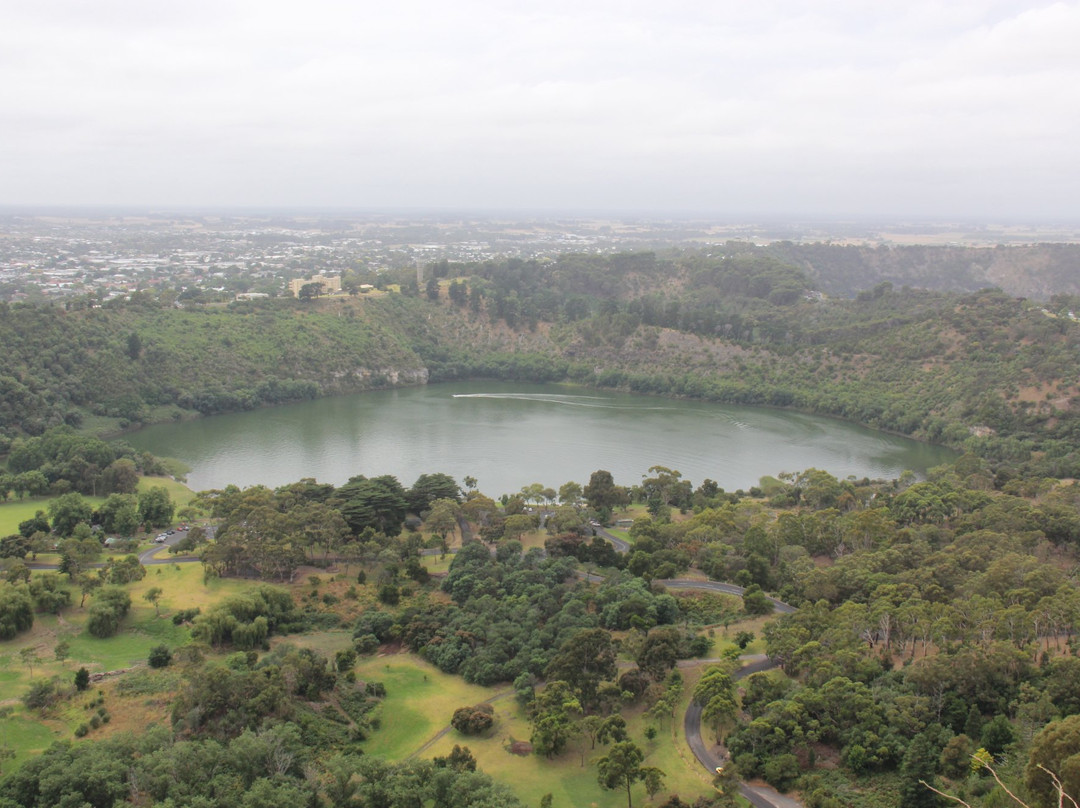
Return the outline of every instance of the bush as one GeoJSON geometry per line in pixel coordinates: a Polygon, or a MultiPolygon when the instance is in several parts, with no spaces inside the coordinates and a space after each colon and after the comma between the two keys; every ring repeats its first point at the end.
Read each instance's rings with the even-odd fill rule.
{"type": "Polygon", "coordinates": [[[30,690],[24,695],[22,700],[27,709],[45,709],[58,701],[61,697],[55,683],[51,680],[38,679],[31,683],[30,690]]]}
{"type": "Polygon", "coordinates": [[[175,625],[179,625],[192,622],[201,612],[200,608],[196,607],[177,611],[173,614],[172,621],[175,625]]]}
{"type": "Polygon", "coordinates": [[[28,630],[33,625],[33,604],[30,596],[25,587],[6,584],[0,584],[0,640],[12,639],[18,632],[28,630]]]}
{"type": "Polygon", "coordinates": [[[87,629],[92,636],[99,638],[109,638],[118,632],[120,619],[115,610],[106,605],[95,604],[91,607],[87,625],[87,629]]]}
{"type": "Polygon", "coordinates": [[[455,710],[450,724],[461,733],[467,735],[478,735],[490,729],[494,723],[494,709],[490,703],[482,703],[471,707],[463,707],[455,710]]]}
{"type": "Polygon", "coordinates": [[[392,606],[397,605],[400,601],[401,591],[395,584],[386,584],[379,589],[378,598],[382,603],[392,606]]]}
{"type": "Polygon", "coordinates": [[[87,690],[89,686],[90,678],[89,672],[85,667],[81,667],[75,674],[74,679],[74,684],[77,690],[80,692],[87,690]]]}
{"type": "Polygon", "coordinates": [[[380,644],[378,638],[372,634],[367,634],[357,637],[354,641],[354,647],[357,653],[361,655],[369,655],[376,652],[380,644]]]}
{"type": "Polygon", "coordinates": [[[89,729],[88,725],[84,723],[78,726],[74,732],[75,737],[80,738],[84,737],[89,733],[89,729]]]}
{"type": "Polygon", "coordinates": [[[338,651],[335,656],[335,664],[338,672],[344,673],[351,670],[356,665],[357,654],[356,650],[350,648],[346,648],[338,651]]]}
{"type": "Polygon", "coordinates": [[[765,763],[763,769],[763,775],[765,780],[779,791],[785,794],[794,784],[800,774],[800,767],[797,759],[792,753],[777,755],[765,763]]]}
{"type": "Polygon", "coordinates": [[[162,644],[151,649],[148,656],[148,664],[153,668],[162,668],[167,667],[170,663],[172,658],[172,654],[170,650],[166,645],[162,644]]]}
{"type": "Polygon", "coordinates": [[[120,622],[127,614],[130,608],[131,602],[130,596],[126,591],[110,587],[99,590],[90,609],[87,629],[93,637],[104,638],[113,636],[119,629],[120,622]]]}

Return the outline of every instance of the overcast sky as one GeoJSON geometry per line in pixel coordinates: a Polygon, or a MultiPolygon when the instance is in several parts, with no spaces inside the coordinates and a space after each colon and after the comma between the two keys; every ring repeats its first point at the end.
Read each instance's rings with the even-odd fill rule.
{"type": "Polygon", "coordinates": [[[1080,3],[981,1],[754,0],[552,0],[532,4],[491,0],[345,0],[30,0],[5,4],[0,34],[0,205],[78,204],[220,206],[312,206],[671,212],[837,216],[856,214],[1080,219],[1080,3]]]}

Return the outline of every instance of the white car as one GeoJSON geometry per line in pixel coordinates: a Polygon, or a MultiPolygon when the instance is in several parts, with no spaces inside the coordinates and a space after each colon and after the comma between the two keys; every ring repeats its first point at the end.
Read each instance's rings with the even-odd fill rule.
{"type": "Polygon", "coordinates": [[[165,533],[161,533],[155,537],[155,543],[164,543],[169,536],[165,533]]]}

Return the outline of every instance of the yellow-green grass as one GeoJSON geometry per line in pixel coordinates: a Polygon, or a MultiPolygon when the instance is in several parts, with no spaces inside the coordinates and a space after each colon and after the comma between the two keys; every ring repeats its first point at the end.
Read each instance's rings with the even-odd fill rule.
{"type": "MultiPolygon", "coordinates": [[[[390,655],[365,660],[356,668],[359,679],[382,681],[387,687],[387,696],[381,708],[382,726],[367,743],[366,752],[397,760],[416,753],[425,758],[448,754],[455,744],[468,746],[485,772],[510,786],[526,804],[538,804],[543,794],[552,793],[555,805],[617,808],[625,803],[624,791],[606,791],[599,786],[594,761],[604,749],[588,750],[588,741],[576,740],[568,751],[552,761],[536,755],[516,756],[507,751],[512,741],[529,739],[530,725],[511,693],[494,699],[496,726],[486,737],[466,737],[452,729],[440,738],[439,733],[448,727],[454,709],[492,698],[509,688],[487,689],[469,685],[458,677],[449,676],[412,655],[390,655]]],[[[644,740],[645,727],[656,723],[635,710],[625,714],[631,736],[647,754],[646,763],[666,771],[665,791],[693,798],[711,791],[710,777],[698,764],[683,739],[681,717],[690,698],[689,684],[683,702],[674,719],[666,719],[654,741],[644,740]]],[[[645,803],[647,799],[643,786],[634,786],[634,802],[645,803]]],[[[307,645],[309,638],[298,638],[307,645]]]]}
{"type": "Polygon", "coordinates": [[[163,487],[167,490],[172,501],[178,510],[188,505],[196,494],[183,483],[168,477],[140,477],[138,481],[138,488],[140,492],[153,487],[163,487]]]}
{"type": "MultiPolygon", "coordinates": [[[[17,533],[19,523],[33,517],[38,510],[48,512],[48,505],[55,498],[49,497],[37,497],[20,500],[11,500],[0,504],[0,536],[5,536],[17,533]]],[[[96,497],[84,497],[94,508],[104,502],[104,498],[96,497]]]]}
{"type": "MultiPolygon", "coordinates": [[[[21,500],[11,500],[0,503],[0,536],[7,536],[18,532],[18,524],[33,517],[38,510],[48,512],[48,505],[55,497],[35,497],[21,500]]],[[[154,486],[164,486],[178,509],[187,506],[196,494],[185,485],[171,478],[161,477],[139,477],[138,490],[142,491],[154,486]]],[[[84,497],[95,508],[104,502],[104,497],[84,497]]]]}
{"type": "Polygon", "coordinates": [[[431,574],[448,572],[453,559],[453,555],[448,555],[442,558],[437,555],[421,557],[421,563],[431,574]]]}
{"type": "MultiPolygon", "coordinates": [[[[22,661],[20,650],[31,648],[38,658],[33,664],[33,679],[56,677],[69,683],[77,668],[84,667],[93,672],[108,671],[145,664],[150,649],[162,643],[173,648],[188,642],[189,628],[174,625],[169,617],[176,609],[197,607],[205,609],[228,596],[251,588],[251,582],[214,579],[204,582],[200,564],[150,566],[144,579],[127,587],[133,605],[116,636],[104,639],[92,637],[85,629],[92,596],[87,598],[84,608],[79,608],[80,592],[72,591],[73,605],[58,615],[37,615],[31,629],[0,645],[0,704],[15,707],[14,714],[0,720],[0,737],[16,751],[18,762],[48,746],[54,740],[70,736],[82,719],[71,718],[67,712],[44,721],[35,713],[25,713],[18,701],[31,685],[30,668],[22,661]],[[153,586],[161,587],[160,614],[141,596],[153,586]],[[56,661],[55,648],[60,641],[68,642],[68,657],[63,661],[56,661]]],[[[164,711],[158,704],[156,712],[164,711]]]]}
{"type": "MultiPolygon", "coordinates": [[[[425,757],[449,754],[455,744],[469,747],[482,769],[496,779],[509,785],[526,805],[536,805],[546,793],[551,793],[555,806],[595,806],[599,808],[618,808],[626,803],[625,790],[608,791],[599,786],[595,760],[604,754],[607,748],[599,745],[593,750],[587,738],[577,738],[561,756],[550,760],[534,754],[522,756],[512,754],[508,749],[513,741],[527,741],[531,730],[527,717],[510,695],[494,702],[496,723],[492,732],[486,737],[469,737],[452,730],[423,753],[425,757]]],[[[712,791],[709,776],[694,759],[682,735],[682,715],[690,697],[689,686],[684,701],[673,720],[665,719],[656,738],[650,742],[643,737],[646,726],[657,725],[655,721],[642,715],[640,709],[624,711],[630,737],[646,754],[645,765],[655,766],[666,772],[663,794],[676,793],[690,800],[712,791]]],[[[634,804],[648,804],[648,798],[643,786],[639,784],[632,788],[634,804]]]]}
{"type": "Polygon", "coordinates": [[[41,661],[34,664],[34,677],[72,674],[78,667],[85,666],[91,671],[112,670],[145,661],[150,648],[162,643],[174,647],[188,641],[188,629],[173,625],[170,616],[177,609],[198,607],[204,610],[229,595],[242,592],[253,585],[249,582],[215,579],[204,582],[201,564],[151,565],[144,580],[126,586],[132,601],[132,607],[116,636],[104,639],[92,637],[85,629],[93,596],[89,596],[80,610],[81,592],[72,589],[73,604],[58,615],[37,614],[31,629],[0,645],[0,701],[21,696],[30,683],[29,669],[20,659],[19,652],[25,648],[32,648],[41,661]],[[146,591],[155,586],[163,590],[159,603],[160,617],[152,604],[142,598],[146,591]],[[55,660],[55,646],[62,640],[69,644],[69,658],[62,663],[55,660]]]}
{"type": "Polygon", "coordinates": [[[131,584],[128,589],[133,600],[133,608],[138,607],[154,612],[154,607],[142,599],[143,594],[152,587],[160,587],[163,591],[159,603],[161,614],[166,616],[179,609],[200,608],[204,611],[209,607],[229,596],[246,592],[261,583],[235,579],[210,578],[205,580],[203,566],[199,563],[174,563],[146,566],[147,574],[141,581],[131,584]]]}
{"type": "Polygon", "coordinates": [[[546,531],[535,530],[524,533],[519,540],[524,550],[529,550],[535,548],[543,549],[548,535],[546,531]]]}
{"type": "MultiPolygon", "coordinates": [[[[365,659],[356,668],[357,677],[364,681],[379,681],[385,685],[387,694],[381,706],[381,727],[365,745],[365,751],[392,760],[404,759],[419,750],[441,730],[449,725],[454,711],[459,707],[473,705],[492,697],[497,691],[466,683],[462,678],[445,674],[414,655],[396,654],[365,659]]],[[[429,757],[426,750],[422,756],[429,757]]]]}
{"type": "Polygon", "coordinates": [[[25,760],[42,752],[54,742],[68,736],[68,729],[65,723],[55,720],[46,720],[34,712],[28,712],[20,705],[15,707],[11,715],[0,719],[0,736],[2,744],[14,752],[14,758],[0,762],[5,774],[13,770],[25,760]]]}
{"type": "Polygon", "coordinates": [[[332,631],[324,631],[307,634],[274,636],[271,640],[272,648],[283,644],[313,650],[332,660],[337,651],[352,647],[353,642],[351,629],[342,629],[332,631]]]}

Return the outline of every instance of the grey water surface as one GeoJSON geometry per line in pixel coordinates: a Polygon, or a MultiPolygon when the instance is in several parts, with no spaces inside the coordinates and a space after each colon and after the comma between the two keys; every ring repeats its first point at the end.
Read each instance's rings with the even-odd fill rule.
{"type": "Polygon", "coordinates": [[[355,475],[393,474],[408,488],[421,473],[444,472],[462,483],[466,475],[477,478],[480,490],[495,498],[535,482],[556,488],[570,479],[585,484],[594,470],[608,469],[620,485],[637,484],[654,464],[676,469],[696,486],[708,477],[728,491],[755,485],[761,476],[819,467],[838,477],[894,478],[908,468],[919,474],[956,456],[952,451],[833,419],[782,410],[683,401],[565,386],[469,381],[363,393],[149,427],[124,436],[136,448],[181,459],[192,468],[187,481],[195,490],[261,484],[276,487],[308,476],[338,485],[355,475]]]}

